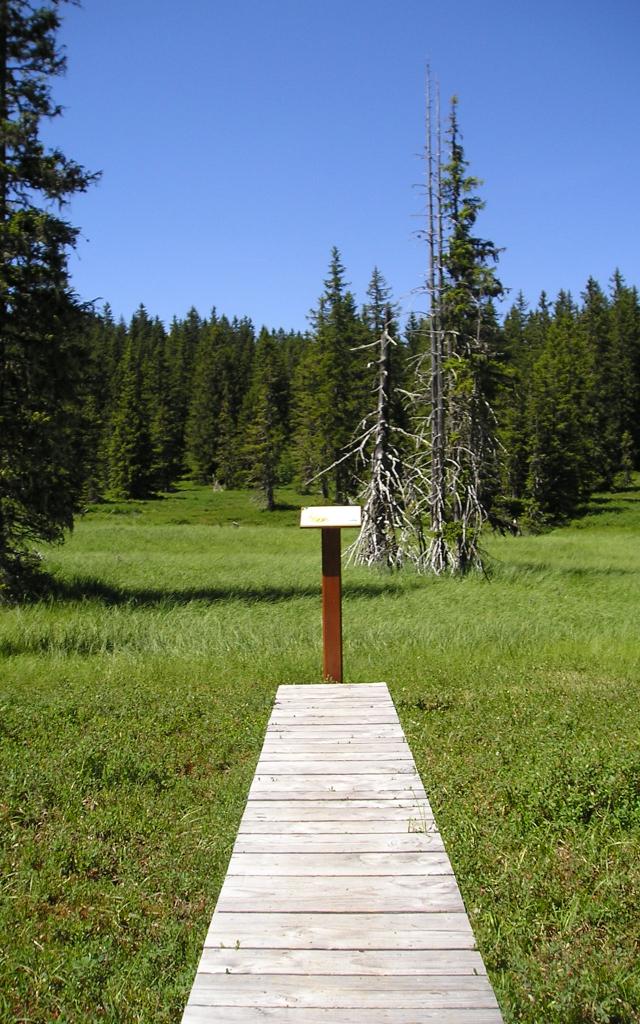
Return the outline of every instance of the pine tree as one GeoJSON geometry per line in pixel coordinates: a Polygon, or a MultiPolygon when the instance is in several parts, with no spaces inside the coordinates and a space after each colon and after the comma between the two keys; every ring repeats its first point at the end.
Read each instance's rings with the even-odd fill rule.
{"type": "Polygon", "coordinates": [[[594,278],[589,278],[583,297],[583,304],[578,316],[578,326],[591,353],[594,361],[594,448],[592,453],[595,482],[605,490],[611,487],[621,459],[621,442],[623,431],[623,381],[626,374],[618,352],[614,356],[610,328],[610,313],[608,299],[594,278]]]}
{"type": "Polygon", "coordinates": [[[310,341],[295,369],[292,380],[292,404],[291,421],[292,425],[291,448],[291,455],[297,479],[298,487],[303,494],[309,493],[312,480],[318,477],[324,499],[329,497],[329,483],[326,475],[320,475],[325,465],[326,454],[323,442],[323,425],[322,406],[315,398],[320,390],[320,377],[316,345],[310,341]]]}
{"type": "Polygon", "coordinates": [[[224,316],[202,331],[195,358],[190,400],[185,433],[186,460],[193,477],[201,483],[211,483],[217,480],[219,457],[219,420],[225,388],[230,386],[227,376],[228,361],[227,357],[233,331],[229,322],[224,316]]]}
{"type": "Polygon", "coordinates": [[[135,339],[129,338],[124,351],[118,375],[118,400],[113,412],[110,428],[109,463],[109,481],[111,489],[116,497],[126,499],[141,499],[150,497],[153,492],[153,455],[150,439],[148,410],[145,403],[139,354],[135,350],[135,339]]]}
{"type": "Polygon", "coordinates": [[[20,591],[20,578],[31,561],[27,550],[34,541],[60,541],[72,523],[82,487],[81,469],[74,438],[78,425],[81,377],[78,308],[69,284],[67,258],[78,231],[63,219],[59,211],[70,197],[85,190],[95,178],[57,149],[47,150],[40,138],[40,121],[57,117],[62,111],[52,100],[49,79],[64,72],[65,61],[56,44],[62,0],[52,0],[45,6],[35,8],[23,0],[0,0],[0,224],[2,259],[0,274],[0,595],[20,591]]]}
{"type": "Polygon", "coordinates": [[[526,440],[526,398],[531,369],[531,357],[527,329],[530,321],[530,317],[524,297],[521,291],[503,321],[503,342],[505,362],[505,370],[496,405],[496,414],[499,425],[499,436],[502,447],[502,489],[505,500],[514,518],[520,511],[526,483],[528,454],[526,440]]]}
{"type": "Polygon", "coordinates": [[[429,513],[429,543],[424,557],[419,556],[423,567],[437,573],[447,570],[463,573],[482,564],[478,546],[481,529],[488,516],[498,488],[498,453],[496,422],[490,402],[497,389],[498,326],[492,301],[503,293],[494,268],[500,252],[493,243],[473,234],[477,218],[484,204],[475,193],[480,181],[468,174],[457,118],[457,99],[452,100],[448,137],[449,159],[444,165],[440,154],[440,127],[433,124],[429,87],[427,109],[427,239],[430,259],[426,285],[430,296],[429,351],[419,360],[414,395],[416,409],[418,451],[415,463],[415,487],[429,513]]]}
{"type": "Polygon", "coordinates": [[[628,433],[631,438],[631,445],[627,442],[621,456],[626,464],[630,458],[637,469],[640,464],[640,300],[637,289],[626,285],[620,272],[616,270],[611,281],[610,315],[610,332],[612,359],[618,370],[617,376],[620,392],[618,399],[623,434],[628,433]]]}
{"type": "MultiPolygon", "coordinates": [[[[297,441],[299,466],[306,460],[311,462],[312,475],[323,473],[333,478],[335,500],[341,501],[358,486],[353,471],[343,458],[363,411],[363,361],[354,354],[365,339],[362,322],[357,313],[354,297],[346,288],[345,271],[338,249],[333,247],[328,276],[317,308],[312,314],[313,338],[304,368],[305,388],[297,387],[294,421],[300,431],[297,441]]],[[[326,476],[323,480],[323,489],[327,488],[326,476]]]]}
{"type": "Polygon", "coordinates": [[[596,379],[594,353],[585,338],[578,321],[578,312],[569,294],[560,292],[544,345],[533,366],[527,405],[527,428],[529,452],[526,497],[529,518],[532,523],[543,525],[566,517],[574,513],[591,492],[597,479],[594,455],[596,439],[595,392],[596,379]]]}
{"type": "Polygon", "coordinates": [[[170,403],[176,431],[173,441],[176,461],[179,465],[176,476],[180,476],[186,470],[186,440],[185,436],[188,412],[192,394],[193,376],[196,353],[203,334],[209,327],[217,322],[217,315],[214,308],[208,323],[201,318],[193,306],[181,322],[174,318],[171,324],[166,341],[165,358],[167,377],[167,398],[170,403]]]}
{"type": "Polygon", "coordinates": [[[267,511],[275,509],[275,488],[280,460],[284,446],[288,406],[288,390],[281,353],[274,335],[263,327],[257,342],[251,384],[247,393],[241,419],[242,455],[247,483],[261,490],[267,511]]]}
{"type": "Polygon", "coordinates": [[[225,380],[217,428],[218,438],[217,442],[218,448],[217,481],[225,488],[233,488],[241,485],[241,456],[240,451],[243,441],[233,416],[233,406],[229,382],[225,380]]]}

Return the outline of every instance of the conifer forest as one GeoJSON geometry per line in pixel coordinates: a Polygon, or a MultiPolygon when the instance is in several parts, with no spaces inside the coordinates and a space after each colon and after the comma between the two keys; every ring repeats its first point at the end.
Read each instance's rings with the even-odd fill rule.
{"type": "MultiPolygon", "coordinates": [[[[397,448],[409,456],[412,445],[410,394],[415,385],[416,367],[429,356],[430,320],[412,315],[401,330],[389,287],[375,267],[365,301],[360,307],[345,283],[346,272],[336,248],[307,334],[255,326],[247,319],[213,311],[204,319],[194,310],[166,327],[141,305],[129,324],[114,321],[108,308],[100,315],[87,315],[75,343],[82,352],[81,426],[76,435],[84,503],[108,494],[123,498],[142,498],[170,489],[184,474],[219,488],[250,486],[260,489],[269,508],[277,485],[297,482],[303,490],[323,488],[326,497],[341,501],[358,497],[363,468],[356,454],[340,462],[359,435],[360,425],[374,409],[378,373],[377,344],[385,327],[394,342],[389,351],[390,426],[398,430],[397,448]],[[318,476],[337,461],[333,471],[318,476]]],[[[616,271],[606,287],[589,279],[579,300],[564,292],[552,299],[543,294],[531,308],[520,294],[501,322],[490,300],[484,302],[480,352],[473,354],[471,383],[492,408],[495,440],[483,478],[483,502],[492,523],[503,526],[550,523],[571,515],[595,488],[610,487],[635,468],[640,440],[640,302],[636,291],[616,271]]]]}
{"type": "Polygon", "coordinates": [[[640,307],[637,290],[614,268],[610,282],[586,281],[581,297],[562,292],[530,301],[519,293],[504,316],[497,312],[505,293],[497,273],[499,243],[479,237],[476,222],[484,204],[463,147],[455,98],[444,125],[429,85],[426,116],[424,211],[424,312],[403,315],[380,268],[374,266],[366,296],[352,295],[340,252],[334,248],[305,333],[252,324],[241,310],[230,316],[222,296],[212,295],[212,309],[204,318],[195,309],[165,325],[141,304],[129,323],[114,318],[108,305],[100,310],[82,304],[72,291],[67,262],[78,231],[63,218],[64,206],[73,195],[94,185],[99,178],[57,150],[46,151],[39,138],[40,122],[59,116],[49,82],[65,69],[57,44],[60,2],[39,10],[17,0],[3,0],[0,104],[3,123],[0,184],[0,222],[3,234],[0,352],[0,562],[5,593],[34,568],[32,545],[61,539],[78,511],[103,497],[146,498],[166,492],[185,476],[217,488],[255,487],[272,511],[278,485],[294,483],[304,492],[320,488],[326,499],[364,502],[365,526],[356,555],[360,561],[398,566],[408,559],[423,570],[463,572],[482,565],[478,541],[484,524],[510,532],[557,522],[575,513],[593,490],[628,479],[640,453],[640,307]]]}

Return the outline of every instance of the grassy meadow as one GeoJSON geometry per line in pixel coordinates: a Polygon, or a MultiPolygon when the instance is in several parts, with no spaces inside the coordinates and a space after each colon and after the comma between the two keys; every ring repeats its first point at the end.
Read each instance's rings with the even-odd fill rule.
{"type": "MultiPolygon", "coordinates": [[[[45,552],[56,583],[55,598],[0,612],[0,1020],[3,1024],[96,1021],[166,1024],[180,1020],[250,784],[278,684],[320,680],[319,535],[297,529],[299,496],[281,490],[279,511],[263,513],[245,492],[216,493],[187,485],[161,501],[101,504],[86,512],[66,546],[45,552]]],[[[344,574],[345,671],[348,682],[387,681],[432,802],[507,1024],[621,1024],[640,1020],[640,488],[595,498],[587,516],[564,528],[534,537],[486,537],[492,579],[430,579],[347,568],[344,574]]]]}

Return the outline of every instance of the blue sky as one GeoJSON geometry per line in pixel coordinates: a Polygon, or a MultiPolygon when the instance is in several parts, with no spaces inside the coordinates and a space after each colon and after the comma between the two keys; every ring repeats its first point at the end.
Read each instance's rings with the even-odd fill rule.
{"type": "Polygon", "coordinates": [[[85,0],[82,8],[67,7],[61,41],[67,46],[68,72],[53,88],[66,113],[47,128],[47,138],[90,169],[102,171],[102,181],[85,196],[75,198],[67,214],[83,233],[71,263],[74,287],[82,298],[108,300],[117,316],[128,318],[140,302],[167,322],[193,305],[205,316],[214,304],[221,313],[250,316],[257,325],[303,329],[322,289],[332,245],[340,248],[352,289],[361,302],[374,264],[380,267],[405,311],[421,309],[426,252],[414,232],[420,227],[425,65],[428,60],[440,81],[444,103],[456,92],[469,170],[483,179],[485,206],[478,232],[504,248],[499,274],[513,297],[519,288],[534,304],[542,288],[553,296],[562,287],[579,294],[591,274],[604,285],[617,265],[630,283],[640,284],[638,261],[640,231],[638,114],[640,109],[640,3],[636,0],[483,0],[180,0],[85,0]]]}

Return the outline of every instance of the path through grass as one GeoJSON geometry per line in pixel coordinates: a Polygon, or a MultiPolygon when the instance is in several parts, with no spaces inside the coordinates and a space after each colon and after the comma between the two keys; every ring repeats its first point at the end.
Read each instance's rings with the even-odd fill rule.
{"type": "MultiPolygon", "coordinates": [[[[0,921],[0,1022],[178,1022],[250,784],[277,684],[319,679],[319,538],[296,528],[298,496],[281,494],[290,506],[271,515],[259,511],[246,495],[185,488],[162,502],[99,506],[84,517],[69,544],[46,554],[57,578],[58,599],[0,613],[0,826],[3,840],[0,921]]],[[[349,682],[388,681],[436,813],[507,1023],[640,1022],[640,641],[640,490],[597,499],[588,518],[539,537],[488,539],[494,567],[492,580],[431,580],[348,569],[345,573],[345,664],[349,682]]]]}

